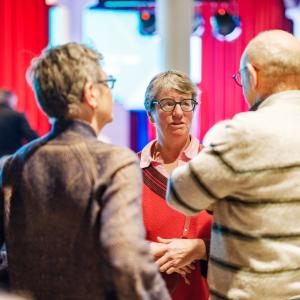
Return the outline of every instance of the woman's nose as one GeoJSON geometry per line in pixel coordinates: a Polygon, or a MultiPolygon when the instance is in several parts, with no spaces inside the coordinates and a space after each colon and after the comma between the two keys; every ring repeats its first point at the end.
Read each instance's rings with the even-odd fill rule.
{"type": "Polygon", "coordinates": [[[173,111],[173,115],[182,115],[183,113],[182,109],[179,103],[176,103],[173,111]]]}

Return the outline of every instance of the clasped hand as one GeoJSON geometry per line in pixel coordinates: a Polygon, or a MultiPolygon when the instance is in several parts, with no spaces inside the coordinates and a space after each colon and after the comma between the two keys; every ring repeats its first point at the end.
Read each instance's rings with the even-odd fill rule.
{"type": "Polygon", "coordinates": [[[166,272],[167,274],[171,274],[175,272],[180,274],[184,278],[186,283],[190,283],[186,276],[190,273],[196,268],[192,263],[196,260],[202,259],[206,254],[205,245],[202,239],[181,239],[177,238],[167,239],[157,237],[158,242],[151,242],[151,251],[161,272],[166,272]]]}

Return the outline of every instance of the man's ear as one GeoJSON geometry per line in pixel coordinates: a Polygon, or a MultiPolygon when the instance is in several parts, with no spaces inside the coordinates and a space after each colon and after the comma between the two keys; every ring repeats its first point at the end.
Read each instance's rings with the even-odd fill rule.
{"type": "Polygon", "coordinates": [[[248,63],[247,62],[246,68],[247,66],[247,70],[249,74],[248,78],[250,83],[253,88],[257,88],[258,84],[258,76],[257,76],[258,74],[256,69],[252,64],[248,63]]]}
{"type": "Polygon", "coordinates": [[[147,113],[149,120],[151,123],[155,123],[154,119],[151,113],[151,111],[147,111],[147,113]]]}
{"type": "Polygon", "coordinates": [[[84,85],[83,92],[83,103],[87,104],[89,107],[96,108],[97,104],[96,97],[96,93],[95,88],[92,82],[88,82],[84,85]]]}

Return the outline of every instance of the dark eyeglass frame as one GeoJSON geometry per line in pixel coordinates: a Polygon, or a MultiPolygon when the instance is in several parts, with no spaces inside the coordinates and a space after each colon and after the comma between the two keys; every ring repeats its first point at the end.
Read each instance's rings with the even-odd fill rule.
{"type": "Polygon", "coordinates": [[[97,80],[96,83],[103,84],[109,88],[109,89],[113,89],[114,87],[114,83],[115,85],[116,79],[112,76],[108,76],[108,78],[103,80],[97,80]]]}
{"type": "Polygon", "coordinates": [[[176,101],[173,99],[169,98],[165,98],[158,101],[159,100],[154,100],[150,103],[153,105],[159,105],[162,110],[166,112],[172,112],[174,111],[177,104],[181,107],[182,111],[187,112],[195,111],[194,110],[195,108],[198,103],[197,101],[191,98],[192,99],[184,99],[180,101],[176,101]],[[173,101],[173,108],[170,110],[166,110],[164,106],[162,104],[163,101],[173,101]],[[192,107],[190,110],[187,110],[183,108],[182,103],[186,101],[191,101],[192,107]]]}
{"type": "Polygon", "coordinates": [[[245,67],[239,70],[239,71],[232,75],[232,77],[235,82],[238,86],[243,87],[241,75],[241,72],[247,69],[247,67],[245,67]]]}

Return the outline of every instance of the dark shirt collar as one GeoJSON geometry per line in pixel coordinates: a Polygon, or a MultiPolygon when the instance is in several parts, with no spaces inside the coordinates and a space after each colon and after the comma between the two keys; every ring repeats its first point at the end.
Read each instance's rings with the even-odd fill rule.
{"type": "Polygon", "coordinates": [[[289,99],[293,99],[295,98],[297,102],[300,96],[300,90],[287,90],[283,91],[277,92],[268,96],[253,104],[249,110],[252,111],[256,111],[256,110],[269,105],[272,103],[280,101],[286,101],[289,99]]]}
{"type": "Polygon", "coordinates": [[[87,123],[83,121],[79,120],[55,120],[52,127],[51,132],[51,134],[57,135],[67,130],[76,132],[85,136],[96,137],[97,137],[96,133],[92,127],[87,123]]]}
{"type": "Polygon", "coordinates": [[[260,105],[263,101],[263,100],[259,101],[258,101],[253,104],[250,108],[249,111],[256,111],[260,105]]]}

